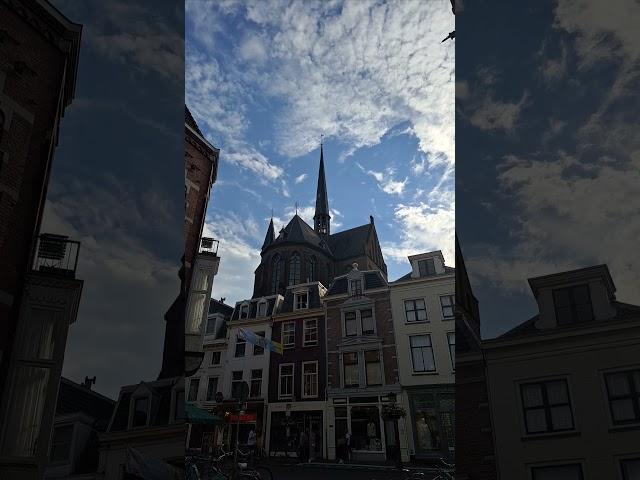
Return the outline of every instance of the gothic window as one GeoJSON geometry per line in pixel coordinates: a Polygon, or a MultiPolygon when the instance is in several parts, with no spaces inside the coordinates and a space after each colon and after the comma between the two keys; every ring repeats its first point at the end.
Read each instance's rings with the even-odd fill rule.
{"type": "Polygon", "coordinates": [[[310,256],[308,260],[307,271],[308,277],[308,281],[312,282],[316,280],[316,259],[314,256],[310,256]]]}
{"type": "Polygon", "coordinates": [[[272,265],[272,269],[271,276],[272,274],[271,292],[275,294],[276,292],[277,294],[282,278],[283,261],[278,254],[273,258],[272,265]]]}
{"type": "Polygon", "coordinates": [[[300,257],[296,252],[291,258],[289,264],[289,285],[295,285],[300,283],[300,257]]]}

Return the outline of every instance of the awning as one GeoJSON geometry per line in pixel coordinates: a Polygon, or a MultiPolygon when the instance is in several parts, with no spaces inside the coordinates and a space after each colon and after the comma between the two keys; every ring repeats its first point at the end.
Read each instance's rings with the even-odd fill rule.
{"type": "Polygon", "coordinates": [[[212,425],[223,424],[224,420],[206,410],[200,408],[195,405],[186,402],[185,407],[185,411],[188,423],[197,424],[207,424],[212,425]]]}

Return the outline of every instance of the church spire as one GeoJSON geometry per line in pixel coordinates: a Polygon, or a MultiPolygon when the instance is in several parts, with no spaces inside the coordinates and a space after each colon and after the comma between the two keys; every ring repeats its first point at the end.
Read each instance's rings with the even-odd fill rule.
{"type": "Polygon", "coordinates": [[[274,242],[275,238],[275,234],[274,227],[273,218],[271,218],[266,236],[264,242],[262,246],[262,251],[272,243],[274,242]]]}
{"type": "Polygon", "coordinates": [[[323,146],[321,141],[320,150],[320,161],[318,179],[315,211],[314,220],[314,230],[321,235],[330,235],[330,218],[324,166],[323,153],[323,146]]]}

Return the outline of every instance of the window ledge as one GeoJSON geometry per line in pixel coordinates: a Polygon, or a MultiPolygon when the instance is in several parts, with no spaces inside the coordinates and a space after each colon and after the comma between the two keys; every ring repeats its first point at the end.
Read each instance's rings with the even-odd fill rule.
{"type": "Polygon", "coordinates": [[[640,423],[632,423],[634,424],[618,425],[614,425],[612,426],[608,429],[609,433],[614,433],[627,431],[632,430],[640,430],[640,423]]]}
{"type": "Polygon", "coordinates": [[[436,375],[440,374],[436,371],[428,371],[424,372],[414,372],[411,374],[415,376],[426,375],[436,375]]]}
{"type": "Polygon", "coordinates": [[[407,321],[405,320],[404,324],[407,325],[424,324],[431,323],[430,320],[414,321],[407,321]]]}
{"type": "Polygon", "coordinates": [[[308,344],[304,344],[303,347],[317,347],[318,345],[317,341],[316,343],[308,344]]]}
{"type": "Polygon", "coordinates": [[[569,430],[571,431],[551,432],[545,432],[538,434],[527,434],[521,437],[522,441],[534,441],[538,439],[548,440],[548,439],[569,437],[580,436],[582,432],[575,430],[569,430]]]}

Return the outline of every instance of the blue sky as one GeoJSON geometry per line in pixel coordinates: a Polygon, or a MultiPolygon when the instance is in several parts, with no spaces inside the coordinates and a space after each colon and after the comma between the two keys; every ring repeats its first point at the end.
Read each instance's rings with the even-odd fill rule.
{"type": "Polygon", "coordinates": [[[458,65],[456,76],[457,229],[474,289],[480,303],[484,337],[494,336],[530,318],[537,311],[526,278],[603,263],[609,266],[620,301],[640,304],[640,264],[637,253],[640,210],[640,139],[637,135],[640,76],[640,47],[636,41],[640,5],[632,0],[589,2],[581,0],[560,0],[529,3],[525,12],[519,3],[481,1],[465,2],[457,17],[456,53],[458,65]]]}
{"type": "Polygon", "coordinates": [[[277,230],[288,222],[298,201],[300,215],[312,225],[321,133],[324,137],[324,154],[333,232],[365,224],[373,214],[392,281],[408,271],[407,255],[441,248],[448,264],[453,266],[454,202],[454,42],[440,42],[453,29],[454,21],[449,1],[350,2],[210,1],[186,1],[186,100],[204,135],[221,150],[219,174],[210,200],[206,233],[220,239],[221,267],[215,281],[213,295],[231,302],[252,296],[253,274],[272,210],[277,230]]]}

